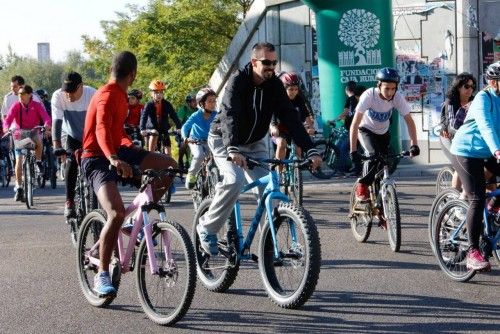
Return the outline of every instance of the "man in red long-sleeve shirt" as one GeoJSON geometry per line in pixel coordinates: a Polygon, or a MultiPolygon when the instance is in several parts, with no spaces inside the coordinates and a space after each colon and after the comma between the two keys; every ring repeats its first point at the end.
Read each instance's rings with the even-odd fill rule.
{"type": "MultiPolygon", "coordinates": [[[[94,278],[94,291],[101,297],[116,295],[116,290],[112,285],[108,270],[113,248],[116,243],[119,231],[125,217],[125,208],[117,186],[119,175],[124,178],[132,177],[132,170],[131,165],[138,165],[141,170],[150,169],[161,169],[177,166],[174,160],[164,155],[143,150],[134,146],[124,129],[124,125],[128,110],[127,89],[135,79],[137,71],[137,59],[131,52],[125,51],[115,56],[111,69],[111,77],[108,83],[99,89],[93,97],[88,108],[85,123],[83,139],[82,169],[86,178],[92,185],[102,207],[107,212],[107,222],[100,235],[100,261],[99,272],[94,278]],[[116,166],[116,170],[109,170],[109,164],[116,166]]],[[[169,186],[171,179],[165,178],[154,191],[154,201],[158,200],[169,186]]]]}

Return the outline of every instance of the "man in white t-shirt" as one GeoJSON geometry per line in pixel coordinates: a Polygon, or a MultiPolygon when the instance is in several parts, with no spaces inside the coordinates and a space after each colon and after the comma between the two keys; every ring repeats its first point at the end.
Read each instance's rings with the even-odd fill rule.
{"type": "MultiPolygon", "coordinates": [[[[81,75],[76,72],[70,72],[65,75],[62,88],[57,90],[53,93],[51,102],[54,133],[53,138],[53,145],[55,149],[62,147],[61,142],[61,132],[67,133],[65,148],[68,152],[73,152],[82,147],[83,132],[86,113],[92,97],[97,90],[83,84],[81,75]]],[[[74,203],[77,174],[77,163],[74,159],[70,159],[66,165],[65,173],[66,191],[66,200],[64,214],[67,219],[75,216],[75,208],[74,203]]]]}
{"type": "MultiPolygon", "coordinates": [[[[0,111],[2,120],[4,119],[11,107],[14,103],[19,101],[18,93],[19,89],[25,85],[25,81],[23,77],[19,75],[16,75],[11,78],[10,87],[11,91],[7,94],[4,97],[0,111]]],[[[42,100],[35,94],[33,94],[32,97],[34,101],[38,102],[43,104],[42,100]]]]}
{"type": "MultiPolygon", "coordinates": [[[[410,153],[412,157],[419,155],[420,152],[417,141],[416,128],[410,113],[410,107],[401,94],[397,90],[400,79],[397,70],[390,68],[383,68],[376,73],[377,86],[371,89],[366,90],[361,96],[357,105],[355,113],[350,130],[350,143],[351,159],[355,162],[359,162],[361,157],[357,150],[358,139],[364,149],[366,157],[380,154],[387,155],[389,150],[390,138],[389,130],[390,122],[390,118],[393,112],[397,111],[405,120],[410,138],[410,153]]],[[[359,178],[355,193],[357,201],[367,201],[369,198],[369,191],[368,186],[373,183],[376,173],[382,168],[377,161],[368,161],[364,162],[363,175],[360,179],[359,178]]]]}

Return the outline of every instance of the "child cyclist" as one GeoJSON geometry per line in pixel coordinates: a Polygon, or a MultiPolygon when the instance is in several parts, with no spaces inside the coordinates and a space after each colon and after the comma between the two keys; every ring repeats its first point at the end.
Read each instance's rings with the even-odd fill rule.
{"type": "Polygon", "coordinates": [[[141,113],[144,107],[144,105],[139,101],[143,98],[143,93],[137,89],[133,89],[128,92],[128,113],[127,117],[125,121],[125,128],[126,132],[129,136],[133,138],[137,138],[143,141],[139,131],[141,113]]]}
{"type": "MultiPolygon", "coordinates": [[[[397,110],[404,119],[407,127],[410,138],[410,152],[411,156],[417,156],[420,152],[418,144],[415,124],[410,113],[410,107],[401,94],[397,91],[400,77],[396,69],[389,68],[382,68],[376,73],[377,86],[362,93],[359,100],[351,126],[350,133],[350,150],[351,158],[354,163],[360,163],[361,157],[357,150],[358,139],[365,151],[365,156],[387,155],[389,151],[390,135],[389,131],[390,119],[393,112],[397,110]]],[[[376,173],[383,167],[376,161],[368,160],[364,162],[362,177],[358,179],[355,193],[357,201],[367,201],[369,198],[369,193],[368,186],[373,183],[376,173]]],[[[380,220],[380,226],[385,227],[385,221],[380,220]]]]}
{"type": "Polygon", "coordinates": [[[216,107],[216,94],[211,88],[202,88],[196,95],[196,100],[199,106],[198,110],[190,116],[186,122],[182,127],[181,131],[182,137],[188,144],[192,155],[192,159],[186,179],[186,188],[191,189],[193,188],[196,181],[196,175],[202,165],[203,160],[209,151],[207,141],[210,126],[217,113],[215,109],[216,107]],[[190,142],[191,141],[198,141],[198,143],[190,142]]]}
{"type": "MultiPolygon", "coordinates": [[[[280,78],[286,90],[287,95],[298,114],[299,118],[304,125],[308,134],[314,134],[314,123],[312,115],[303,97],[301,96],[299,88],[300,82],[299,77],[294,72],[289,72],[281,75],[280,78]]],[[[276,146],[276,150],[275,159],[285,159],[287,146],[291,140],[291,136],[287,128],[279,122],[279,119],[273,117],[270,127],[270,131],[276,146]]],[[[302,155],[301,147],[297,147],[296,150],[298,158],[302,155]]]]}
{"type": "Polygon", "coordinates": [[[177,130],[180,130],[182,125],[171,103],[164,98],[164,95],[166,87],[165,83],[159,80],[154,80],[150,83],[149,87],[151,94],[152,100],[146,104],[142,113],[140,123],[141,135],[146,136],[146,130],[156,130],[159,134],[159,136],[150,136],[147,140],[147,147],[149,151],[155,151],[157,148],[158,140],[163,145],[165,154],[170,156],[171,152],[171,143],[168,131],[170,127],[169,118],[174,122],[177,130]]]}

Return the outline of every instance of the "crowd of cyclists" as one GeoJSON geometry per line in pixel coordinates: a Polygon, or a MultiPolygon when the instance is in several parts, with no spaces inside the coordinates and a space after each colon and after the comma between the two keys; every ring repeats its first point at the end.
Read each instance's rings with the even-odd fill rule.
{"type": "MultiPolygon", "coordinates": [[[[269,158],[268,135],[276,145],[275,158],[283,159],[292,140],[297,146],[298,155],[310,160],[312,170],[319,168],[322,160],[310,137],[315,133],[313,117],[300,92],[300,78],[294,73],[276,74],[277,54],[273,44],[263,42],[253,45],[249,63],[231,75],[217,111],[217,94],[209,87],[202,88],[197,94],[186,96],[185,104],[176,111],[164,95],[168,85],[159,79],[152,80],[149,86],[150,100],[143,104],[143,92],[132,87],[138,71],[136,55],[126,51],[117,54],[112,62],[109,82],[97,90],[85,84],[80,74],[73,71],[64,76],[61,88],[54,92],[49,104],[47,91],[39,90],[37,95],[21,76],[12,76],[10,93],[4,97],[2,108],[4,134],[14,129],[29,130],[39,125],[45,125],[45,136],[52,136],[53,147],[81,153],[81,168],[88,181],[93,187],[102,208],[106,213],[107,223],[100,236],[100,268],[107,268],[117,236],[125,217],[124,207],[118,185],[119,179],[133,177],[132,166],[139,166],[140,170],[183,167],[187,170],[186,189],[194,186],[197,173],[205,156],[211,151],[222,178],[216,188],[212,203],[197,225],[197,232],[202,247],[208,254],[217,254],[217,233],[229,217],[244,184],[263,176],[266,171],[247,168],[247,156],[257,159],[269,158]],[[171,134],[179,134],[179,157],[172,158],[171,134]],[[184,166],[188,147],[192,157],[190,165],[184,166]]],[[[477,83],[474,77],[467,73],[458,74],[451,86],[442,110],[441,143],[457,173],[453,186],[463,189],[463,197],[468,199],[471,205],[467,215],[467,227],[470,249],[467,258],[467,266],[478,271],[489,269],[489,263],[479,251],[481,212],[485,199],[485,180],[500,173],[500,88],[500,61],[489,66],[485,74],[489,86],[474,96],[477,83]]],[[[376,75],[376,86],[371,88],[346,86],[348,97],[342,116],[349,131],[348,151],[357,175],[363,165],[362,175],[357,181],[355,196],[359,202],[368,201],[368,186],[381,167],[372,160],[364,160],[357,147],[362,146],[364,156],[388,155],[390,137],[389,126],[392,113],[397,112],[403,117],[410,137],[410,153],[412,157],[420,155],[417,133],[408,104],[398,89],[401,75],[393,68],[381,68],[376,75]]],[[[66,200],[64,214],[67,218],[75,215],[74,205],[77,159],[73,159],[65,166],[66,200]]],[[[108,272],[99,268],[94,288],[101,296],[116,294],[108,272]]],[[[22,177],[20,152],[16,150],[16,169],[15,201],[23,201],[22,177]]],[[[173,180],[164,176],[153,188],[155,201],[161,198],[173,180]]],[[[35,143],[37,164],[42,160],[40,134],[30,135],[35,143]]],[[[500,205],[491,202],[491,210],[499,210],[500,205]]],[[[21,131],[14,139],[27,135],[21,131]]]]}

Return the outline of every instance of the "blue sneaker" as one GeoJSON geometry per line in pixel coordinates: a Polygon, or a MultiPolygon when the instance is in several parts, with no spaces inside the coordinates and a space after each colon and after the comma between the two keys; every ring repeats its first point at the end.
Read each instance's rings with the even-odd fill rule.
{"type": "Polygon", "coordinates": [[[219,251],[218,252],[217,241],[217,236],[214,234],[209,234],[207,230],[200,224],[199,223],[196,227],[196,228],[200,243],[201,246],[206,253],[213,255],[217,255],[219,251]]]}
{"type": "Polygon", "coordinates": [[[113,287],[110,276],[109,277],[109,272],[102,271],[97,274],[94,278],[94,284],[93,291],[98,294],[99,298],[108,297],[112,297],[116,296],[117,292],[115,288],[113,287]]]}

